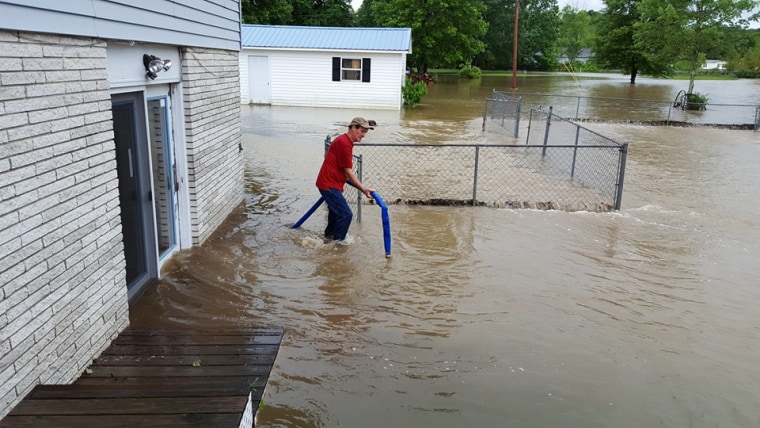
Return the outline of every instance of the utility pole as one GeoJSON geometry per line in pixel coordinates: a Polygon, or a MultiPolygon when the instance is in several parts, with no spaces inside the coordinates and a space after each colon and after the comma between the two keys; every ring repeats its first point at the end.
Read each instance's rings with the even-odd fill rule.
{"type": "Polygon", "coordinates": [[[519,0],[515,0],[514,28],[513,33],[513,45],[512,84],[512,90],[515,90],[517,87],[517,66],[518,44],[519,11],[520,7],[519,4],[519,0]]]}

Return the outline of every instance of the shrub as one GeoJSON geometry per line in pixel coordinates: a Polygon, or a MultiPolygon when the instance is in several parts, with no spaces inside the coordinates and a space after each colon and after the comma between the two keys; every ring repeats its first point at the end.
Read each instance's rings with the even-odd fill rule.
{"type": "Polygon", "coordinates": [[[480,68],[476,66],[465,66],[459,70],[458,76],[461,78],[476,79],[482,77],[482,72],[480,68]]]}
{"type": "Polygon", "coordinates": [[[430,85],[434,83],[434,80],[432,76],[431,76],[427,73],[414,73],[410,75],[410,77],[413,83],[423,82],[426,85],[430,85]]]}
{"type": "Polygon", "coordinates": [[[687,94],[687,99],[686,110],[706,110],[706,105],[709,99],[706,95],[696,92],[687,94]]]}
{"type": "Polygon", "coordinates": [[[418,104],[427,93],[427,84],[423,81],[414,82],[411,77],[407,77],[405,84],[402,88],[402,93],[404,106],[410,108],[418,104]]]}
{"type": "Polygon", "coordinates": [[[748,70],[741,70],[736,72],[736,76],[739,78],[760,78],[760,71],[748,70]]]}

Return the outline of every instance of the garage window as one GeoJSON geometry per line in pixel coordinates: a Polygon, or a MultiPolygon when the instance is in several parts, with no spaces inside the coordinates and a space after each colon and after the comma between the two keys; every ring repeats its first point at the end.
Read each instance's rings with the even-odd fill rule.
{"type": "Polygon", "coordinates": [[[333,57],[332,81],[353,81],[370,82],[371,58],[333,57]]]}

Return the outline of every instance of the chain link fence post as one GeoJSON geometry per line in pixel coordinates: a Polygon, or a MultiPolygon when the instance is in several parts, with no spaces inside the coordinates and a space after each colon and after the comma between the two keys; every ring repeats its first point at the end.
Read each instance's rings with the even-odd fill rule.
{"type": "Polygon", "coordinates": [[[552,118],[553,106],[550,106],[546,120],[546,125],[544,137],[543,144],[542,156],[545,156],[547,148],[549,137],[551,122],[552,118]]]}
{"type": "Polygon", "coordinates": [[[480,147],[479,145],[475,147],[474,173],[473,182],[472,205],[477,206],[477,197],[478,177],[479,159],[480,147]]]}

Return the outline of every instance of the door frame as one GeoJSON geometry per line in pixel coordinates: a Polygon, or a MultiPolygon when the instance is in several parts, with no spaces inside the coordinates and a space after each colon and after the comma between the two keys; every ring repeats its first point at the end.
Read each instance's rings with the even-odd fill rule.
{"type": "MultiPolygon", "coordinates": [[[[168,232],[172,239],[167,248],[162,252],[159,242],[159,236],[162,232],[158,210],[154,209],[154,219],[156,234],[157,252],[161,264],[179,247],[179,221],[178,196],[179,192],[177,164],[174,149],[173,127],[171,97],[166,92],[156,96],[146,97],[146,111],[148,115],[148,129],[150,129],[150,103],[158,100],[164,122],[162,128],[163,134],[161,138],[164,161],[162,167],[167,167],[171,190],[168,194],[168,215],[169,219],[168,232]]],[[[151,179],[154,184],[153,189],[156,189],[155,182],[159,179],[153,174],[154,168],[151,173],[151,179]]],[[[153,151],[153,146],[149,135],[149,148],[153,151]]],[[[151,152],[151,162],[155,161],[155,153],[151,152]]],[[[154,194],[154,205],[159,196],[154,194]]],[[[153,168],[158,165],[152,164],[153,168]]]]}

